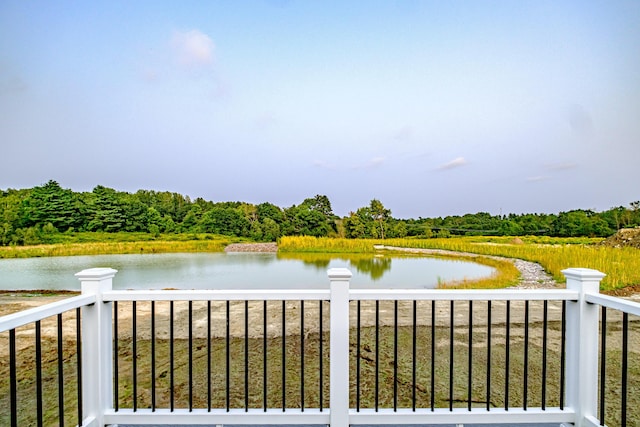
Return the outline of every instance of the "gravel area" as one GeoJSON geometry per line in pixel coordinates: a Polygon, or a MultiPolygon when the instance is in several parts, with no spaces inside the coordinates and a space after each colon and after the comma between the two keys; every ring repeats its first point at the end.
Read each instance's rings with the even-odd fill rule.
{"type": "Polygon", "coordinates": [[[521,273],[520,284],[514,287],[523,289],[546,288],[551,288],[564,287],[564,285],[556,282],[539,264],[519,259],[510,259],[521,273]]]}
{"type": "Polygon", "coordinates": [[[267,243],[237,243],[231,244],[225,247],[225,252],[277,252],[277,244],[274,242],[267,243]]]}

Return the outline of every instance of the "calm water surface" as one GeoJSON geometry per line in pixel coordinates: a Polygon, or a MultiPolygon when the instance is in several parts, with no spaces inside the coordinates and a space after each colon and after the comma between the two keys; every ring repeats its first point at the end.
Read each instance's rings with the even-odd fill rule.
{"type": "Polygon", "coordinates": [[[201,253],[175,254],[112,255],[17,259],[0,259],[0,289],[11,290],[50,289],[80,290],[79,282],[73,275],[86,268],[109,267],[119,270],[113,281],[114,289],[224,289],[247,288],[278,289],[297,288],[328,288],[327,269],[337,267],[349,268],[353,274],[351,285],[358,288],[434,288],[440,279],[445,281],[486,277],[495,272],[493,268],[469,262],[425,257],[354,256],[313,254],[233,253],[201,253]]]}

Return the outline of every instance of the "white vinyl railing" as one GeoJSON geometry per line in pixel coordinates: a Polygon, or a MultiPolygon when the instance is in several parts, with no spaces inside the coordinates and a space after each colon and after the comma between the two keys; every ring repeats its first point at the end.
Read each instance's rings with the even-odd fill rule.
{"type": "MultiPolygon", "coordinates": [[[[351,274],[348,269],[329,269],[329,289],[309,290],[221,290],[167,291],[117,291],[112,289],[112,281],[118,271],[107,268],[84,270],[76,275],[81,283],[82,295],[0,318],[0,333],[10,333],[9,375],[10,415],[6,418],[11,425],[16,425],[21,405],[18,394],[15,336],[16,329],[55,315],[81,307],[81,353],[78,380],[78,423],[87,426],[102,426],[112,424],[208,424],[321,424],[345,427],[352,424],[437,424],[564,423],[579,426],[596,426],[602,424],[598,418],[599,362],[599,307],[603,306],[640,317],[640,305],[628,301],[599,294],[599,284],[604,274],[595,270],[574,268],[563,271],[567,279],[566,289],[544,290],[428,290],[349,289],[351,274]],[[114,377],[114,339],[115,303],[132,301],[317,301],[329,302],[329,404],[327,408],[306,408],[303,403],[300,408],[229,408],[165,408],[120,407],[114,394],[119,386],[114,377]],[[353,330],[357,327],[358,344],[360,339],[360,302],[376,301],[376,339],[378,332],[378,301],[395,301],[395,325],[397,330],[398,302],[406,301],[433,302],[450,301],[451,337],[454,333],[454,301],[468,301],[468,320],[460,325],[468,331],[468,407],[462,407],[427,407],[412,407],[395,407],[396,393],[393,407],[356,407],[353,403],[353,351],[353,330]],[[506,396],[503,407],[480,407],[472,406],[472,349],[478,326],[472,331],[474,301],[488,302],[488,319],[481,322],[483,330],[487,328],[488,357],[491,357],[491,302],[523,301],[526,305],[525,319],[528,319],[529,301],[544,301],[544,324],[547,328],[547,303],[562,304],[562,366],[559,405],[547,406],[543,398],[540,407],[528,407],[525,387],[524,405],[511,407],[506,396]],[[356,326],[352,301],[359,303],[356,326]]],[[[490,366],[487,370],[487,398],[491,392],[490,366]]],[[[415,359],[416,328],[414,303],[414,342],[413,359],[415,359]]],[[[455,351],[452,338],[449,357],[453,360],[455,351]]],[[[452,384],[456,374],[452,366],[449,380],[452,384]]],[[[359,391],[360,367],[358,358],[357,387],[359,391]]],[[[397,353],[392,361],[395,367],[398,359],[397,353]]],[[[250,327],[245,319],[245,332],[250,327]]],[[[394,370],[394,388],[397,383],[394,370]]],[[[267,315],[265,302],[265,328],[267,315]]],[[[507,332],[510,319],[507,315],[507,332]]],[[[523,327],[528,331],[526,320],[523,327]]]]}

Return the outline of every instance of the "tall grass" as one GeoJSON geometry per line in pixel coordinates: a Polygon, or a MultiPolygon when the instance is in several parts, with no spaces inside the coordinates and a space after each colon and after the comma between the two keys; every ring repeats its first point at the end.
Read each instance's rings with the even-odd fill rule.
{"type": "Polygon", "coordinates": [[[18,258],[64,256],[113,254],[166,253],[193,252],[218,252],[223,251],[225,246],[233,242],[229,239],[220,237],[210,240],[172,241],[103,242],[58,244],[27,246],[20,246],[0,247],[0,258],[18,258]]]}
{"type": "Polygon", "coordinates": [[[336,253],[375,253],[374,246],[378,240],[356,239],[334,238],[324,237],[302,236],[286,236],[280,238],[278,242],[278,252],[313,252],[336,253]]]}

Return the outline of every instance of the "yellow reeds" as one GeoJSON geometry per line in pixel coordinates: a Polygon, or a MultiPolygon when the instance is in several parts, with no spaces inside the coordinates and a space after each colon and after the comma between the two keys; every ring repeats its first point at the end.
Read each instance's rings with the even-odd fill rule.
{"type": "Polygon", "coordinates": [[[189,252],[220,252],[231,242],[226,239],[215,239],[213,240],[171,241],[113,242],[74,243],[45,245],[0,247],[0,258],[17,258],[63,256],[113,254],[132,254],[143,253],[143,254],[189,252]]]}

